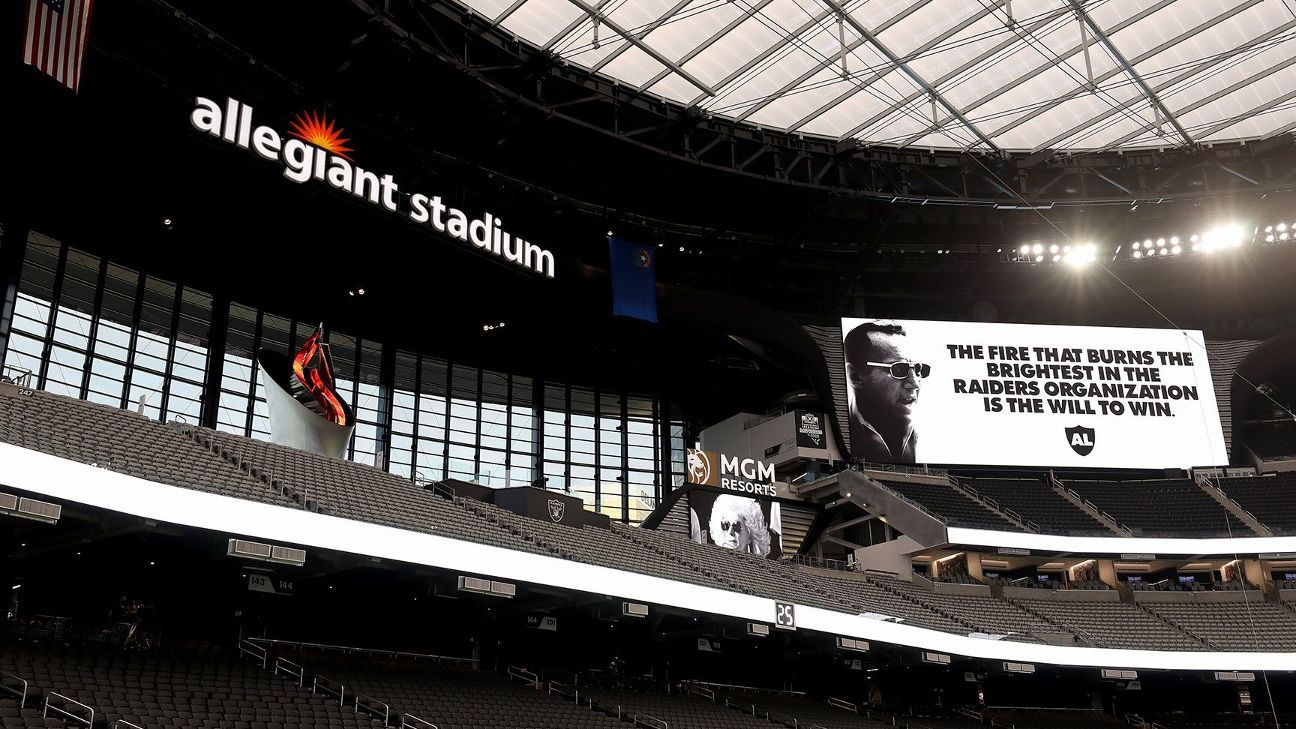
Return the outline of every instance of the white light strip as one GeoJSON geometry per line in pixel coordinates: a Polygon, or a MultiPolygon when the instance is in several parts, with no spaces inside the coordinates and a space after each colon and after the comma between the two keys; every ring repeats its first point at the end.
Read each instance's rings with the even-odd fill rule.
{"type": "Polygon", "coordinates": [[[1124,537],[1091,537],[1055,535],[950,527],[946,530],[948,542],[953,545],[974,546],[989,548],[1007,548],[1028,549],[1039,552],[1077,553],[1087,555],[1153,554],[1159,557],[1170,555],[1198,556],[1271,553],[1296,551],[1296,537],[1180,538],[1124,537]]]}
{"type": "MultiPolygon", "coordinates": [[[[598,594],[767,623],[775,621],[775,600],[571,561],[234,498],[162,484],[0,443],[0,484],[62,500],[133,515],[223,533],[339,551],[598,594]]],[[[1198,670],[1296,670],[1296,653],[1190,652],[1064,647],[979,639],[797,604],[798,628],[943,652],[960,656],[1061,665],[1198,670]]]]}

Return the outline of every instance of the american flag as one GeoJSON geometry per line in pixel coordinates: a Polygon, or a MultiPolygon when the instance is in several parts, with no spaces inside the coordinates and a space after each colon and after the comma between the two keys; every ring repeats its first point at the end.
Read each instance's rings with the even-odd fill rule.
{"type": "Polygon", "coordinates": [[[27,0],[24,46],[24,62],[41,70],[75,91],[79,88],[82,62],[87,42],[87,32],[93,0],[27,0]]]}

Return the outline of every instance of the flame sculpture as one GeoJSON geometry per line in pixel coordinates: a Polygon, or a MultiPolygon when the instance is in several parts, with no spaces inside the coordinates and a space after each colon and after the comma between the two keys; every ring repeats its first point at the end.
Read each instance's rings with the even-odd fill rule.
{"type": "Polygon", "coordinates": [[[265,394],[272,442],[336,458],[344,458],[355,427],[354,415],[350,407],[338,394],[329,345],[323,340],[322,324],[306,341],[297,354],[290,356],[271,349],[259,349],[256,359],[265,394]]]}
{"type": "Polygon", "coordinates": [[[322,329],[317,329],[307,340],[293,361],[293,378],[291,386],[293,396],[308,408],[330,422],[340,425],[347,425],[347,410],[336,390],[336,381],[333,371],[330,351],[327,344],[321,341],[322,329]]]}

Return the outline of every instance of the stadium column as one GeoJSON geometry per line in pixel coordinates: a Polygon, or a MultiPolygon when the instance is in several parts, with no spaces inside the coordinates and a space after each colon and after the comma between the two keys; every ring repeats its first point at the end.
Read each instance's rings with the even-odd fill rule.
{"type": "Polygon", "coordinates": [[[538,483],[543,487],[548,489],[544,465],[545,396],[546,382],[542,377],[533,377],[532,390],[532,425],[533,483],[538,483]]]}
{"type": "Polygon", "coordinates": [[[219,292],[213,294],[210,328],[207,339],[208,348],[199,421],[202,427],[213,429],[217,428],[223,368],[229,321],[229,310],[231,301],[227,293],[219,292]]]}
{"type": "Polygon", "coordinates": [[[0,364],[5,360],[16,303],[21,271],[29,227],[26,221],[6,217],[0,220],[0,364]]]}
{"type": "Polygon", "coordinates": [[[377,407],[379,418],[376,435],[381,446],[382,462],[379,467],[387,471],[390,467],[393,416],[393,395],[395,387],[396,355],[396,348],[389,343],[382,343],[380,353],[379,390],[377,407]]]}
{"type": "Polygon", "coordinates": [[[672,436],[672,425],[670,399],[669,394],[662,392],[656,402],[656,409],[655,418],[658,431],[658,447],[657,470],[659,475],[656,490],[657,506],[673,489],[672,458],[671,444],[672,436]]]}

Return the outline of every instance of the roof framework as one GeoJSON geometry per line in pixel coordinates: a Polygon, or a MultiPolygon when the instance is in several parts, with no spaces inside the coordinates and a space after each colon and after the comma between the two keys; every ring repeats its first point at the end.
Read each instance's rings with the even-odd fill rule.
{"type": "Polygon", "coordinates": [[[528,44],[554,54],[563,63],[715,118],[838,141],[943,150],[1054,152],[1183,147],[1239,140],[1263,140],[1296,129],[1296,10],[1288,0],[899,0],[459,0],[467,9],[528,44]]]}

